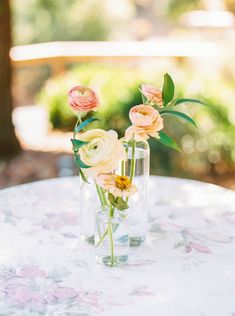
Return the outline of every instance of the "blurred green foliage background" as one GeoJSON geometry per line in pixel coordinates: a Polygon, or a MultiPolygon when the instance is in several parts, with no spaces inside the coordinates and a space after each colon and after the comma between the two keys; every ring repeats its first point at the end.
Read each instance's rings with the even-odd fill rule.
{"type": "Polygon", "coordinates": [[[62,40],[70,41],[73,40],[105,40],[109,32],[109,23],[108,18],[102,7],[102,1],[90,0],[61,0],[57,1],[51,0],[13,0],[13,17],[14,21],[13,30],[14,41],[16,45],[21,45],[42,42],[62,40]]]}
{"type": "MultiPolygon", "coordinates": [[[[175,65],[171,64],[172,75],[175,80],[176,88],[176,97],[196,97],[213,107],[214,111],[206,106],[191,104],[177,106],[177,108],[192,116],[197,121],[198,129],[190,126],[177,118],[164,117],[166,131],[180,143],[183,149],[183,154],[165,147],[157,142],[151,141],[152,155],[152,173],[182,176],[201,176],[213,173],[218,174],[225,173],[234,168],[235,156],[235,114],[233,101],[234,97],[234,86],[219,74],[212,80],[210,71],[206,76],[201,77],[197,69],[190,68],[187,63],[179,67],[176,62],[175,65]]],[[[141,83],[146,82],[162,87],[164,69],[160,62],[154,62],[150,70],[109,65],[89,64],[76,67],[57,78],[48,80],[38,96],[38,102],[47,106],[50,116],[50,120],[54,128],[72,130],[75,122],[75,117],[68,105],[67,98],[67,90],[75,84],[84,84],[94,88],[99,93],[102,106],[95,115],[100,119],[98,126],[107,129],[116,129],[122,138],[126,128],[130,125],[128,113],[131,106],[142,103],[139,90],[141,83]]]]}
{"type": "MultiPolygon", "coordinates": [[[[100,119],[100,127],[117,130],[121,137],[129,124],[128,113],[131,106],[141,103],[139,88],[143,81],[161,87],[164,73],[168,71],[175,81],[176,89],[176,97],[186,97],[197,98],[211,105],[217,111],[211,111],[208,107],[190,104],[178,106],[180,110],[192,116],[198,124],[198,130],[177,119],[165,117],[166,132],[177,140],[183,148],[183,152],[179,153],[165,147],[157,142],[151,141],[152,156],[151,165],[151,173],[202,179],[208,180],[212,177],[223,177],[235,172],[235,70],[231,65],[235,55],[232,44],[235,39],[234,27],[224,29],[216,28],[191,28],[181,24],[180,15],[191,10],[206,10],[209,2],[211,6],[216,2],[208,0],[168,0],[164,1],[148,0],[122,0],[118,1],[98,0],[12,0],[13,22],[13,38],[15,46],[40,42],[55,41],[149,40],[153,41],[164,40],[180,41],[185,40],[209,41],[217,44],[224,53],[213,58],[175,57],[167,57],[137,61],[131,60],[120,62],[105,61],[97,63],[86,62],[66,65],[67,70],[55,77],[49,65],[15,68],[13,91],[15,107],[30,104],[39,104],[48,110],[51,125],[54,130],[71,131],[76,118],[68,106],[67,92],[72,86],[79,83],[93,87],[98,93],[101,99],[102,106],[96,114],[100,119]]],[[[221,0],[225,9],[235,12],[234,0],[221,0]]]]}

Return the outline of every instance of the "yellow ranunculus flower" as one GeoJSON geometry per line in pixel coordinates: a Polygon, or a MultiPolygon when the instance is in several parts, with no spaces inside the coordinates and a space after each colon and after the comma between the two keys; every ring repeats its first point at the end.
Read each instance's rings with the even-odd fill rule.
{"type": "Polygon", "coordinates": [[[95,176],[100,173],[105,173],[110,172],[116,168],[120,160],[126,160],[126,153],[124,148],[122,144],[118,138],[118,134],[113,130],[107,131],[100,129],[93,129],[80,134],[79,139],[89,143],[79,149],[79,153],[82,161],[88,165],[92,167],[85,170],[89,174],[95,176]]]}

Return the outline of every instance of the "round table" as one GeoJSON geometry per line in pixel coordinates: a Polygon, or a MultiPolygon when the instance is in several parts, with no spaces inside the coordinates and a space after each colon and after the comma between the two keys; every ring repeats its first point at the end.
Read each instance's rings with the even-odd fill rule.
{"type": "Polygon", "coordinates": [[[78,210],[79,190],[79,182],[77,176],[36,182],[6,189],[0,191],[0,316],[31,316],[51,315],[82,316],[100,315],[105,316],[144,316],[235,316],[235,192],[213,185],[190,180],[162,177],[150,177],[150,188],[149,232],[145,245],[130,250],[129,263],[120,267],[110,268],[95,264],[93,247],[79,241],[79,214],[78,210]]]}

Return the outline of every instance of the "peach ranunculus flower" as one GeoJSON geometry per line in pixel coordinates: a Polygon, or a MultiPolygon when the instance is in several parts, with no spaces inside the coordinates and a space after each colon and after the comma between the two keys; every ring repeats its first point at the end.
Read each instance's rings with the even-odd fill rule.
{"type": "Polygon", "coordinates": [[[162,92],[162,90],[151,85],[147,84],[142,84],[140,89],[143,94],[147,99],[149,101],[155,103],[160,107],[163,107],[162,92]]]}
{"type": "Polygon", "coordinates": [[[137,186],[133,184],[129,178],[125,176],[121,176],[114,174],[99,174],[97,178],[97,184],[105,190],[109,192],[115,196],[113,197],[121,197],[126,200],[126,197],[130,196],[137,192],[137,186]]]}
{"type": "Polygon", "coordinates": [[[135,140],[145,140],[149,138],[149,136],[155,137],[159,137],[158,131],[159,131],[164,128],[163,127],[163,120],[158,111],[151,106],[149,105],[140,104],[142,105],[138,105],[131,108],[129,115],[132,125],[126,131],[125,136],[126,140],[129,140],[134,135],[135,140]]]}
{"type": "Polygon", "coordinates": [[[74,87],[69,91],[68,96],[69,102],[73,110],[77,112],[88,112],[92,110],[96,110],[99,105],[99,100],[95,92],[91,89],[87,87],[80,85],[74,87]]]}
{"type": "Polygon", "coordinates": [[[88,175],[95,176],[100,173],[106,173],[111,172],[117,167],[120,160],[126,160],[126,152],[121,142],[118,138],[118,134],[113,130],[107,131],[100,129],[93,129],[80,134],[79,135],[79,139],[83,141],[88,143],[79,149],[80,159],[87,165],[91,167],[85,170],[88,175]]]}

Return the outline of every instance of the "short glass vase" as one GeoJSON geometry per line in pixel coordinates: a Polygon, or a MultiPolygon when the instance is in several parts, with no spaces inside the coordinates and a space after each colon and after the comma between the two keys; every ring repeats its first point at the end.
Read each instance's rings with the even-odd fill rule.
{"type": "Polygon", "coordinates": [[[96,212],[96,218],[95,241],[95,257],[97,262],[106,266],[114,266],[121,265],[127,263],[128,259],[129,246],[128,221],[128,217],[127,210],[123,211],[120,211],[116,209],[110,211],[110,207],[104,207],[96,212]]]}

